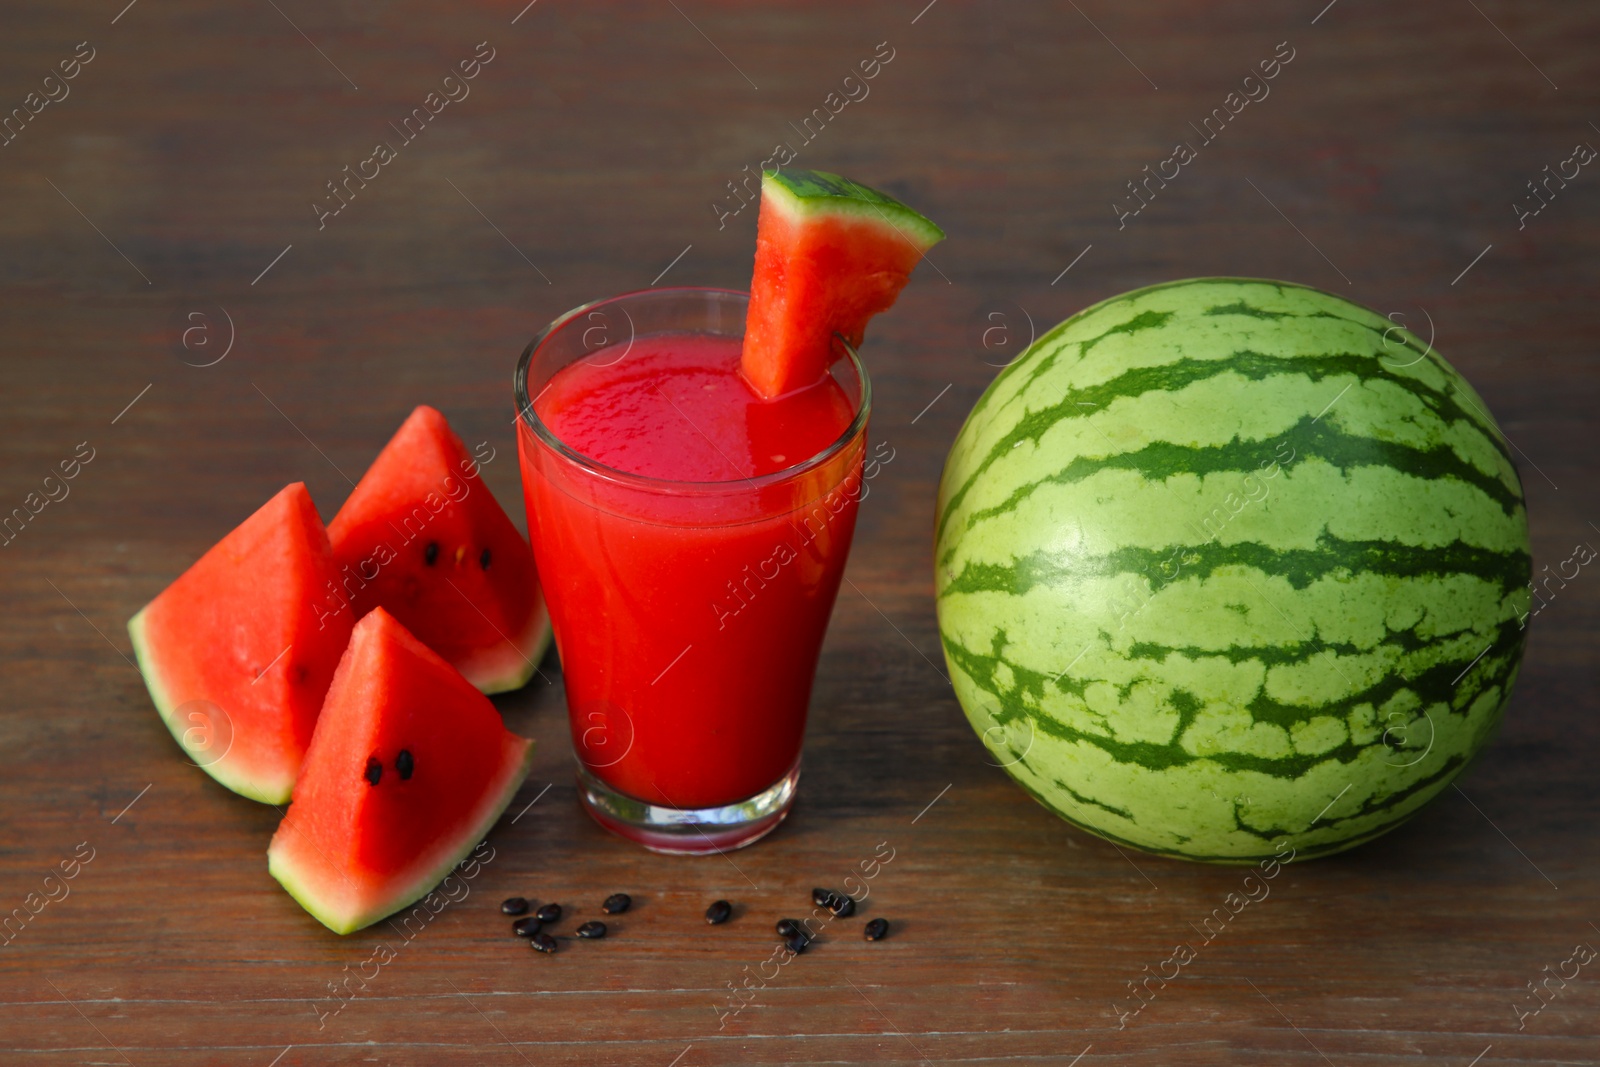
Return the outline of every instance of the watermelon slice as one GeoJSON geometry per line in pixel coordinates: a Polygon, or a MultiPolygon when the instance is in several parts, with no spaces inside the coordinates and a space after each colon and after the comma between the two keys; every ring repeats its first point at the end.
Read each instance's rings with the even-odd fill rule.
{"type": "Polygon", "coordinates": [[[287,486],[211,549],[127,623],[130,635],[149,692],[164,722],[195,763],[228,789],[256,800],[280,805],[289,799],[324,698],[353,626],[348,612],[319,613],[315,607],[336,575],[328,536],[303,482],[287,486]]]}
{"type": "Polygon", "coordinates": [[[422,898],[484,838],[527,776],[533,742],[507,732],[494,705],[433,650],[428,649],[380,606],[358,622],[332,682],[292,803],[268,847],[269,871],[308,912],[341,935],[365,927],[422,898]]]}
{"type": "Polygon", "coordinates": [[[768,399],[816,383],[836,358],[832,335],[839,333],[853,346],[860,346],[868,320],[893,304],[919,259],[946,235],[932,222],[889,196],[826,171],[763,172],[756,255],[741,363],[742,373],[758,394],[768,399]]]}
{"type": "Polygon", "coordinates": [[[486,694],[518,689],[529,680],[550,642],[550,627],[531,550],[479,476],[478,466],[440,412],[426,405],[415,408],[367,471],[328,528],[343,593],[358,618],[380,605],[486,694]]]}

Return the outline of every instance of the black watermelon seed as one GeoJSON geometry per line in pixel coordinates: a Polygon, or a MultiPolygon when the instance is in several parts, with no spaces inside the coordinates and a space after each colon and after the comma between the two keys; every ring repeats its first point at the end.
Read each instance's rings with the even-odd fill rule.
{"type": "Polygon", "coordinates": [[[819,907],[827,907],[831,898],[835,895],[833,891],[828,889],[818,887],[811,890],[811,897],[813,904],[819,907]]]}
{"type": "Polygon", "coordinates": [[[548,934],[536,933],[531,937],[531,947],[540,952],[548,954],[553,953],[557,950],[557,941],[548,934]]]}
{"type": "Polygon", "coordinates": [[[529,903],[527,899],[522,897],[512,897],[503,901],[500,907],[503,914],[510,916],[517,916],[525,914],[529,908],[529,903]]]}
{"type": "Polygon", "coordinates": [[[491,550],[485,546],[480,556],[480,567],[485,570],[489,567],[491,560],[491,550]]]}
{"type": "Polygon", "coordinates": [[[803,930],[800,923],[793,919],[787,918],[782,918],[776,924],[776,931],[781,937],[786,938],[797,931],[803,930]]]}
{"type": "Polygon", "coordinates": [[[369,757],[365,767],[364,778],[370,785],[375,786],[380,782],[382,774],[382,763],[375,757],[369,757]]]}
{"type": "Polygon", "coordinates": [[[792,953],[797,955],[804,952],[809,945],[811,939],[803,932],[798,930],[784,938],[785,947],[792,953]]]}
{"type": "Polygon", "coordinates": [[[520,937],[532,937],[540,933],[543,924],[535,917],[529,916],[516,920],[512,925],[513,934],[520,937]]]}
{"type": "Polygon", "coordinates": [[[854,899],[847,895],[841,894],[835,894],[828,904],[829,909],[837,918],[845,918],[854,914],[856,905],[854,899]]]}
{"type": "Polygon", "coordinates": [[[414,772],[414,759],[409,750],[402,749],[398,754],[395,765],[401,781],[409,780],[414,772]]]}
{"type": "Polygon", "coordinates": [[[871,919],[865,926],[864,931],[865,940],[874,941],[882,939],[887,935],[889,927],[887,920],[880,918],[871,919]]]}
{"type": "Polygon", "coordinates": [[[432,566],[435,564],[439,550],[439,544],[435,541],[430,541],[425,545],[424,554],[424,558],[426,566],[432,566]]]}
{"type": "Polygon", "coordinates": [[[541,923],[554,923],[559,921],[562,915],[562,907],[557,903],[549,903],[539,908],[535,914],[541,923]]]}
{"type": "Polygon", "coordinates": [[[707,907],[705,917],[708,924],[716,925],[726,922],[731,915],[732,907],[727,900],[717,900],[707,907]]]}
{"type": "Polygon", "coordinates": [[[603,912],[607,914],[620,914],[626,912],[631,905],[631,897],[625,893],[617,893],[607,897],[602,906],[603,912]]]}
{"type": "Polygon", "coordinates": [[[591,920],[580,925],[576,932],[578,937],[586,939],[598,939],[606,936],[607,928],[603,922],[591,920]]]}

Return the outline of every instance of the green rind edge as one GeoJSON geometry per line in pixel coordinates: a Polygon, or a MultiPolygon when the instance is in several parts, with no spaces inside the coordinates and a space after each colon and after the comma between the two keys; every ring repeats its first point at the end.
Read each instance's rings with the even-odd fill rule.
{"type": "MultiPolygon", "coordinates": [[[[149,608],[147,604],[127,622],[127,627],[139,669],[154,704],[164,724],[182,749],[192,757],[196,755],[183,741],[184,728],[175,719],[176,709],[157,668],[153,649],[145,632],[145,615],[149,608]]],[[[231,772],[227,755],[211,763],[193,763],[220,784],[234,793],[264,804],[281,805],[289,801],[293,786],[280,792],[269,792],[252,780],[231,772]]]]}
{"type": "Polygon", "coordinates": [[[267,852],[269,872],[292,897],[311,915],[335,933],[346,935],[367,927],[409,906],[424,897],[450,873],[487,835],[528,777],[536,743],[529,739],[521,739],[526,743],[522,757],[509,771],[505,785],[486,810],[486,816],[473,825],[471,832],[463,835],[464,845],[447,853],[448,861],[442,861],[397,893],[391,902],[377,905],[367,912],[341,918],[320,906],[302,874],[291,859],[270,845],[267,852]]]}
{"type": "Polygon", "coordinates": [[[914,241],[920,251],[925,251],[946,237],[943,230],[920,213],[882,192],[839,175],[823,171],[780,169],[774,172],[763,172],[762,195],[780,202],[790,211],[806,216],[829,215],[850,216],[888,225],[914,241]]]}
{"type": "Polygon", "coordinates": [[[553,633],[548,610],[541,596],[533,619],[524,636],[524,640],[504,655],[504,664],[461,671],[464,677],[485,695],[492,695],[514,691],[523,687],[530,681],[551,645],[553,633]]]}

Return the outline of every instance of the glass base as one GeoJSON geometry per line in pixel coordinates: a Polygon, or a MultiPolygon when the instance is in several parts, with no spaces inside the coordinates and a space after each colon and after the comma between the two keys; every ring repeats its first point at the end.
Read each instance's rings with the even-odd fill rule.
{"type": "Polygon", "coordinates": [[[774,830],[790,812],[800,774],[798,759],[789,771],[768,789],[743,801],[718,807],[686,809],[657,805],[617,792],[579,764],[577,771],[580,798],[586,810],[604,829],[659,853],[677,855],[700,855],[724,852],[750,845],[774,830]]]}

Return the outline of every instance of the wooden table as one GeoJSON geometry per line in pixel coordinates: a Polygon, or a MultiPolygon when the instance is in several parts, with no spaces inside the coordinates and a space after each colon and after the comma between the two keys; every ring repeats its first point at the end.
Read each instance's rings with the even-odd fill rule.
{"type": "Polygon", "coordinates": [[[1110,1007],[1239,882],[1242,873],[1126,854],[1059,821],[1013,786],[975,739],[946,684],[933,615],[929,537],[939,465],[967,408],[1028,335],[1113,292],[1191,274],[1271,275],[1331,288],[1428,332],[1487,399],[1518,449],[1539,568],[1600,537],[1595,500],[1600,172],[1587,168],[1520,224],[1514,205],[1580,141],[1599,145],[1593,5],[1442,0],[1416,4],[1074,3],[579,4],[143,0],[71,5],[15,0],[0,35],[5,108],[54,93],[0,152],[4,363],[2,509],[18,505],[80,447],[94,458],[3,550],[0,909],[20,907],[59,861],[94,857],[0,952],[0,1063],[25,1065],[632,1064],[865,1063],[1384,1065],[1600,1063],[1600,963],[1585,968],[1519,1029],[1516,1006],[1581,943],[1600,947],[1596,814],[1598,578],[1585,569],[1535,621],[1521,682],[1498,740],[1467,777],[1401,830],[1343,857],[1290,867],[1271,894],[1122,1030],[1110,1007]],[[783,141],[799,147],[795,165],[839,170],[902,195],[950,231],[867,346],[878,394],[873,431],[896,455],[873,485],[820,667],[802,793],[790,821],[766,843],[724,859],[659,858],[605,835],[577,809],[559,680],[497,700],[511,726],[541,742],[533,772],[468,899],[445,910],[336,1015],[328,992],[395,936],[382,928],[339,939],[315,924],[266,874],[263,851],[279,814],[226,792],[181,759],[130,663],[125,619],[273,491],[302,478],[329,516],[395,426],[422,401],[498,451],[485,478],[520,513],[509,382],[514,359],[537,327],[583,300],[656,283],[745,284],[756,215],[729,193],[783,141]],[[770,923],[878,851],[893,848],[865,909],[896,924],[884,943],[835,936],[788,966],[737,1016],[718,1015],[774,945],[770,923]],[[618,889],[639,901],[606,941],[539,957],[508,936],[495,904],[513,892],[563,903],[581,921],[618,889]],[[1294,59],[1140,214],[1119,220],[1113,205],[1282,43],[1294,59]],[[412,142],[394,129],[474,53],[491,57],[412,142]],[[382,140],[398,147],[371,179],[329,194],[382,140]],[[738,902],[735,922],[709,930],[699,916],[716,896],[738,902]],[[874,79],[843,82],[877,54],[874,79]],[[829,93],[862,95],[831,114],[829,93]]]}

